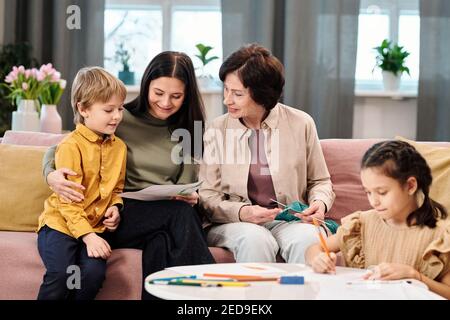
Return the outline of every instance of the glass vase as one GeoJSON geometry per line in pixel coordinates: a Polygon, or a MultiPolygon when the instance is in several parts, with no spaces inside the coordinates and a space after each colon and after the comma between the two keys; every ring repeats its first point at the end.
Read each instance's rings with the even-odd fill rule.
{"type": "Polygon", "coordinates": [[[33,131],[38,132],[40,128],[40,124],[39,115],[36,107],[40,103],[36,100],[22,99],[19,104],[18,109],[12,113],[12,130],[17,131],[33,131]]]}

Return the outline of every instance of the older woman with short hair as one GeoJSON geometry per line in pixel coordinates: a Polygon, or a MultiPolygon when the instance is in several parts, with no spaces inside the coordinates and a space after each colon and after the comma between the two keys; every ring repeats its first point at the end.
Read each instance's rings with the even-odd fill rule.
{"type": "Polygon", "coordinates": [[[215,119],[205,133],[204,139],[205,147],[203,162],[200,167],[200,180],[204,181],[199,193],[201,206],[212,224],[208,227],[207,241],[210,246],[225,247],[232,251],[237,262],[275,262],[278,252],[288,263],[304,263],[304,252],[309,245],[317,241],[316,229],[311,223],[313,217],[323,220],[326,212],[331,208],[335,197],[313,119],[304,112],[279,103],[284,85],[284,68],[280,61],[265,48],[255,43],[241,48],[229,56],[220,68],[219,75],[224,84],[224,103],[228,109],[228,113],[215,119]],[[276,202],[287,204],[297,200],[310,206],[297,217],[302,221],[285,221],[275,219],[281,211],[276,202]]]}

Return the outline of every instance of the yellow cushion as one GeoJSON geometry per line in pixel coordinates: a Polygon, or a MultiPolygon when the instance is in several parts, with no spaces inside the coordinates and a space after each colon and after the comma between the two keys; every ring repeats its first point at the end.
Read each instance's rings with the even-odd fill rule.
{"type": "Polygon", "coordinates": [[[434,200],[442,204],[450,214],[450,148],[440,146],[436,146],[436,143],[427,143],[412,141],[402,137],[397,137],[395,138],[409,143],[414,146],[419,153],[425,158],[432,171],[433,181],[430,191],[430,197],[434,200]]]}
{"type": "Polygon", "coordinates": [[[48,147],[24,146],[16,145],[0,144],[0,230],[15,231],[35,231],[38,223],[38,217],[43,210],[45,200],[52,192],[43,180],[41,165],[42,159],[48,147]]]}

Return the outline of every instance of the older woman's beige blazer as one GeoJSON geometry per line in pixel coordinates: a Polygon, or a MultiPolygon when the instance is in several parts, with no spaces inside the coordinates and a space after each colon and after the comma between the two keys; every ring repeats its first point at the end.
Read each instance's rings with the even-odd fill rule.
{"type": "MultiPolygon", "coordinates": [[[[279,103],[271,111],[265,120],[261,123],[261,128],[265,136],[265,152],[278,202],[287,203],[298,200],[304,203],[311,203],[315,200],[320,200],[324,202],[329,210],[333,203],[335,196],[333,192],[330,177],[322,151],[313,119],[304,112],[279,103]]],[[[200,166],[199,178],[204,182],[199,190],[200,204],[206,212],[207,218],[214,223],[227,223],[239,221],[239,211],[242,206],[252,204],[248,198],[247,185],[251,160],[249,140],[252,131],[242,124],[240,120],[231,118],[228,113],[215,119],[207,129],[204,135],[205,146],[203,160],[200,166]]]]}

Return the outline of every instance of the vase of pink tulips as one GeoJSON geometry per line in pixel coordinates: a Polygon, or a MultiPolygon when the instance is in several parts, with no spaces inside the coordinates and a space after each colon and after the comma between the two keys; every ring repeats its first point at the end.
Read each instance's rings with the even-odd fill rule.
{"type": "Polygon", "coordinates": [[[39,75],[39,71],[35,68],[30,69],[26,69],[22,66],[18,67],[14,66],[11,72],[5,77],[6,87],[9,91],[8,98],[16,105],[18,109],[12,113],[12,130],[21,131],[39,131],[40,127],[39,116],[38,112],[40,107],[38,99],[42,86],[41,79],[39,75]]]}
{"type": "Polygon", "coordinates": [[[58,103],[65,88],[66,82],[60,78],[60,74],[50,63],[37,68],[26,69],[22,66],[18,67],[14,66],[11,72],[5,78],[5,84],[3,84],[9,91],[8,98],[17,106],[17,110],[12,113],[12,130],[27,131],[38,131],[43,130],[47,132],[61,133],[61,118],[56,109],[56,104],[58,103]],[[39,114],[41,111],[41,102],[43,106],[43,117],[39,118],[39,114]]]}
{"type": "Polygon", "coordinates": [[[66,81],[62,79],[60,73],[50,64],[42,65],[39,71],[43,80],[42,88],[39,96],[39,100],[42,104],[40,122],[40,132],[61,133],[62,129],[62,120],[57,110],[57,105],[59,102],[66,86],[66,81]]]}

